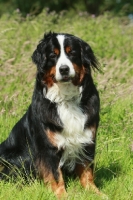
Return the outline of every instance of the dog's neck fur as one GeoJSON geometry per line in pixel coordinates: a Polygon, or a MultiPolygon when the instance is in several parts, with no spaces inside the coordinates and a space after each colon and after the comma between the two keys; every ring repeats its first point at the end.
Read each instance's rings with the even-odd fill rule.
{"type": "Polygon", "coordinates": [[[59,84],[54,83],[54,85],[47,90],[46,95],[45,92],[46,90],[44,89],[43,93],[45,97],[51,101],[51,102],[60,103],[68,101],[72,101],[79,103],[80,101],[82,90],[82,88],[77,86],[72,85],[72,83],[68,82],[70,83],[63,83],[65,84],[57,83],[59,84]]]}

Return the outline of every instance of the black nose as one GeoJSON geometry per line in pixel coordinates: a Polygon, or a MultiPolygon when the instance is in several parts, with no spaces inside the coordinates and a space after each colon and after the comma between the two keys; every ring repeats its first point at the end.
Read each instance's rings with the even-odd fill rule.
{"type": "Polygon", "coordinates": [[[61,75],[68,75],[69,73],[69,67],[66,65],[62,65],[59,69],[61,75]]]}

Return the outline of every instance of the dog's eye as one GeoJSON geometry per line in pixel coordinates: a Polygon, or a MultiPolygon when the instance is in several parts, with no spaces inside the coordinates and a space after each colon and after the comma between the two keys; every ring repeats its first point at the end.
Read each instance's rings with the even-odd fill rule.
{"type": "Polygon", "coordinates": [[[57,56],[56,53],[52,53],[48,56],[51,58],[55,58],[57,56]]]}
{"type": "Polygon", "coordinates": [[[72,50],[69,52],[69,55],[74,56],[76,56],[76,51],[72,50]]]}

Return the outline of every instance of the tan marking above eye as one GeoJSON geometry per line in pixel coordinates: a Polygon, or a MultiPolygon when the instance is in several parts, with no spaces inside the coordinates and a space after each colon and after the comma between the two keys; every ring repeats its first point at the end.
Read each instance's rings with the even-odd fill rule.
{"type": "Polygon", "coordinates": [[[55,48],[54,51],[55,54],[58,55],[59,55],[59,49],[55,48]]]}
{"type": "Polygon", "coordinates": [[[71,51],[71,47],[69,46],[68,45],[65,49],[66,53],[70,53],[71,51]]]}

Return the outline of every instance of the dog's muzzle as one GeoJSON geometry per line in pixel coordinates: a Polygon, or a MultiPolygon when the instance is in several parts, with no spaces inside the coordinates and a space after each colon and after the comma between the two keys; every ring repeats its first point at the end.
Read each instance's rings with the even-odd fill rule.
{"type": "Polygon", "coordinates": [[[70,80],[70,76],[69,71],[70,73],[70,68],[66,65],[61,65],[61,68],[60,66],[59,71],[62,77],[62,81],[69,81],[70,80]]]}

